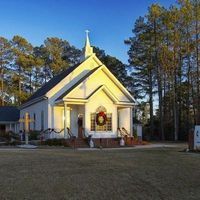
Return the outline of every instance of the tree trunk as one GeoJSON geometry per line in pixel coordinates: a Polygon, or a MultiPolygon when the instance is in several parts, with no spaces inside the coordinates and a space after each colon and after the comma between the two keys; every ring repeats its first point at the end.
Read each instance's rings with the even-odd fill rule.
{"type": "Polygon", "coordinates": [[[161,139],[164,140],[165,140],[164,130],[163,123],[163,111],[162,94],[162,78],[163,76],[161,68],[159,65],[158,54],[157,36],[157,28],[156,21],[154,18],[154,39],[155,55],[155,62],[157,73],[158,92],[159,104],[159,111],[160,127],[160,131],[161,139]]]}
{"type": "Polygon", "coordinates": [[[1,105],[4,106],[4,70],[5,69],[1,68],[1,105]]]}
{"type": "Polygon", "coordinates": [[[174,56],[173,54],[174,59],[173,57],[174,61],[174,74],[171,76],[175,77],[173,79],[173,108],[174,124],[174,140],[177,141],[178,139],[178,128],[177,123],[178,125],[177,114],[177,99],[176,88],[176,84],[177,68],[176,55],[177,51],[176,50],[175,37],[176,39],[175,34],[175,30],[174,32],[174,47],[173,52],[174,56]]]}
{"type": "Polygon", "coordinates": [[[29,79],[30,91],[29,91],[31,95],[32,93],[32,75],[30,71],[29,75],[29,79]]]}
{"type": "Polygon", "coordinates": [[[197,112],[196,121],[199,126],[200,124],[200,83],[199,78],[200,80],[200,75],[199,58],[199,31],[200,33],[199,28],[200,30],[199,25],[199,21],[198,17],[200,14],[197,12],[199,12],[199,8],[198,1],[196,0],[195,3],[196,3],[195,8],[195,40],[196,56],[196,70],[197,68],[196,72],[197,74],[196,78],[197,90],[197,100],[196,98],[197,106],[197,112]]]}
{"type": "Polygon", "coordinates": [[[18,88],[19,92],[18,99],[18,104],[21,105],[21,94],[22,96],[21,87],[21,67],[19,67],[19,75],[18,79],[19,77],[18,84],[18,88]]]}
{"type": "Polygon", "coordinates": [[[150,111],[150,129],[151,135],[152,137],[154,133],[154,129],[153,116],[153,83],[152,76],[152,72],[150,72],[150,86],[149,97],[150,111]]]}

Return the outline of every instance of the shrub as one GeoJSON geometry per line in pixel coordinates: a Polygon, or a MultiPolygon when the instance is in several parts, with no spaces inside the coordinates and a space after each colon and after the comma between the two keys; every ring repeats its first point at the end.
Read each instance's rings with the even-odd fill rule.
{"type": "Polygon", "coordinates": [[[6,140],[10,141],[11,139],[20,140],[19,134],[17,134],[11,131],[7,131],[9,132],[0,132],[0,138],[4,139],[2,140],[6,140]]]}
{"type": "Polygon", "coordinates": [[[12,141],[7,144],[9,145],[13,145],[14,146],[22,144],[21,143],[21,141],[17,140],[13,141],[12,141]]]}
{"type": "Polygon", "coordinates": [[[29,140],[38,140],[40,136],[40,131],[30,131],[29,134],[29,140]]]}
{"type": "Polygon", "coordinates": [[[137,132],[134,128],[133,132],[133,136],[135,140],[136,139],[138,138],[137,133],[137,132]]]}
{"type": "Polygon", "coordinates": [[[68,147],[69,146],[66,141],[65,139],[59,139],[53,138],[55,139],[49,139],[44,142],[42,142],[42,144],[52,146],[61,146],[68,147]]]}
{"type": "Polygon", "coordinates": [[[10,136],[8,132],[0,132],[0,138],[8,140],[10,140],[10,136]]]}

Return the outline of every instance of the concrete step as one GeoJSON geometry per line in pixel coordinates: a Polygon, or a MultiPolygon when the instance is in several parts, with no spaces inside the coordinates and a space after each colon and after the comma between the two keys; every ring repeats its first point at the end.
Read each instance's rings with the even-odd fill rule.
{"type": "Polygon", "coordinates": [[[88,139],[82,138],[78,138],[74,139],[67,139],[67,141],[66,141],[70,147],[80,148],[89,147],[87,140],[88,139]]]}

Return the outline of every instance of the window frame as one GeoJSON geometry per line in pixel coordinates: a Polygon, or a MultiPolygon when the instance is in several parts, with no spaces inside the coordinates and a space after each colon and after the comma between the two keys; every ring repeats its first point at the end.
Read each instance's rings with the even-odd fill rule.
{"type": "Polygon", "coordinates": [[[93,132],[112,132],[113,129],[112,124],[113,126],[112,121],[113,121],[112,117],[112,113],[106,113],[107,117],[107,120],[105,125],[101,126],[97,125],[96,120],[96,118],[97,112],[93,113],[90,113],[90,131],[93,132]],[[100,128],[103,128],[103,130],[98,129],[100,128]]]}

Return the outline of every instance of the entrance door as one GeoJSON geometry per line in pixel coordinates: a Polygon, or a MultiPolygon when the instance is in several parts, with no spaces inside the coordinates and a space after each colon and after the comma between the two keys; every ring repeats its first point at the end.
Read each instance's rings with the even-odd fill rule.
{"type": "Polygon", "coordinates": [[[83,116],[84,115],[80,114],[78,116],[78,123],[77,121],[78,125],[78,136],[79,138],[83,138],[83,116]]]}

